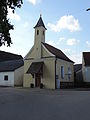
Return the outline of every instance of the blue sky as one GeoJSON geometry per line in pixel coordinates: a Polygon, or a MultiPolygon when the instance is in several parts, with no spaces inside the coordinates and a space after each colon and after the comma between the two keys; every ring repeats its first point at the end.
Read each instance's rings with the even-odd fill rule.
{"type": "Polygon", "coordinates": [[[81,63],[82,59],[82,52],[85,51],[90,51],[90,26],[89,28],[90,22],[90,11],[86,12],[86,9],[90,7],[90,1],[88,0],[83,1],[81,0],[52,0],[24,0],[24,4],[23,4],[21,9],[16,9],[14,16],[9,8],[8,10],[9,12],[8,17],[13,25],[14,25],[14,30],[11,31],[11,35],[13,44],[12,43],[11,47],[2,46],[0,49],[1,50],[14,53],[16,54],[20,54],[24,57],[28,52],[30,50],[34,43],[34,30],[33,28],[36,24],[39,18],[41,12],[42,16],[42,18],[47,29],[46,34],[46,42],[58,48],[64,52],[68,57],[76,63],[81,63]]]}

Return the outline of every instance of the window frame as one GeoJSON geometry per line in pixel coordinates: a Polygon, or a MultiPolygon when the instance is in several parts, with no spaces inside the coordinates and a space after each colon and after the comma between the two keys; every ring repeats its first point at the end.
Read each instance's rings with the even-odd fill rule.
{"type": "Polygon", "coordinates": [[[72,68],[68,67],[68,78],[70,81],[71,77],[71,69],[72,68]]]}
{"type": "Polygon", "coordinates": [[[8,75],[4,75],[4,81],[8,81],[8,75]]]}
{"type": "Polygon", "coordinates": [[[64,66],[61,66],[61,78],[64,79],[64,66]]]}
{"type": "Polygon", "coordinates": [[[37,30],[37,35],[39,35],[39,30],[37,30]]]}
{"type": "Polygon", "coordinates": [[[43,35],[45,35],[45,31],[43,31],[43,35]]]}

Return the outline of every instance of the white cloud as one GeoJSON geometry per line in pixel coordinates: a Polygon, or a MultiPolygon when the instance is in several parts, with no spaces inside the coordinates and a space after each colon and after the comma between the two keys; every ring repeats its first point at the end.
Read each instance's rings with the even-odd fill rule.
{"type": "Polygon", "coordinates": [[[47,41],[47,43],[51,45],[56,47],[56,43],[55,42],[50,40],[51,41],[47,41]]]}
{"type": "Polygon", "coordinates": [[[29,23],[27,22],[24,23],[24,28],[27,28],[29,25],[29,23]]]}
{"type": "Polygon", "coordinates": [[[86,41],[87,46],[90,47],[90,42],[88,41],[86,41]]]}
{"type": "Polygon", "coordinates": [[[83,63],[82,62],[82,53],[78,52],[80,53],[73,53],[68,56],[69,58],[77,64],[83,63]]]}
{"type": "Polygon", "coordinates": [[[65,37],[60,37],[59,40],[59,42],[61,42],[65,40],[65,37]]]}
{"type": "Polygon", "coordinates": [[[64,49],[63,52],[68,53],[70,52],[70,49],[66,48],[68,49],[64,49]]]}
{"type": "Polygon", "coordinates": [[[76,38],[72,38],[67,40],[67,45],[71,45],[69,46],[75,45],[80,42],[78,41],[80,40],[74,39],[76,38]]]}
{"type": "Polygon", "coordinates": [[[29,2],[33,4],[33,5],[37,5],[36,4],[41,2],[41,0],[26,0],[29,2]]]}
{"type": "Polygon", "coordinates": [[[63,49],[62,47],[60,48],[61,47],[57,45],[57,42],[51,41],[47,41],[47,43],[61,50],[66,56],[77,64],[82,63],[82,53],[80,52],[76,53],[76,52],[68,48],[63,49]]]}
{"type": "Polygon", "coordinates": [[[12,10],[9,8],[8,9],[8,18],[12,19],[13,20],[20,21],[21,20],[20,16],[16,13],[13,14],[12,10]]]}
{"type": "Polygon", "coordinates": [[[66,29],[70,30],[71,32],[76,31],[80,31],[81,27],[80,29],[80,25],[78,19],[75,19],[75,17],[71,15],[66,15],[68,16],[63,16],[58,20],[56,24],[48,23],[48,25],[47,26],[52,30],[56,32],[60,32],[61,30],[66,29]]]}

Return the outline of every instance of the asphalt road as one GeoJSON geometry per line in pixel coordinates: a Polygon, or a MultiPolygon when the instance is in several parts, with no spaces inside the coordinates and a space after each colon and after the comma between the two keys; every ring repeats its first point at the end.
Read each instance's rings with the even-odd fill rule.
{"type": "Polygon", "coordinates": [[[90,120],[90,91],[65,90],[54,90],[56,91],[50,90],[31,89],[13,88],[0,88],[0,120],[90,120]]]}

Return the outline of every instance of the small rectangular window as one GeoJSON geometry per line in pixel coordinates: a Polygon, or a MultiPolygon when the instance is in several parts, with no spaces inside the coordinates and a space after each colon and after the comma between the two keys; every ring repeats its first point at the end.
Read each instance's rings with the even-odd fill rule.
{"type": "Polygon", "coordinates": [[[37,30],[37,35],[39,35],[39,30],[37,30]]]}
{"type": "Polygon", "coordinates": [[[4,78],[5,81],[8,81],[8,75],[5,75],[4,78]]]}
{"type": "Polygon", "coordinates": [[[45,34],[44,30],[43,32],[43,36],[45,34]]]}
{"type": "Polygon", "coordinates": [[[56,77],[57,80],[59,78],[57,74],[56,77]]]}
{"type": "Polygon", "coordinates": [[[64,79],[64,66],[61,66],[61,78],[64,79]]]}
{"type": "Polygon", "coordinates": [[[71,79],[71,70],[69,66],[68,69],[68,79],[71,79]]]}

